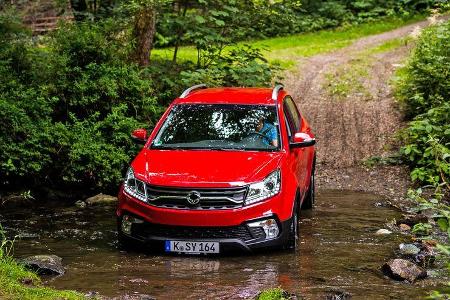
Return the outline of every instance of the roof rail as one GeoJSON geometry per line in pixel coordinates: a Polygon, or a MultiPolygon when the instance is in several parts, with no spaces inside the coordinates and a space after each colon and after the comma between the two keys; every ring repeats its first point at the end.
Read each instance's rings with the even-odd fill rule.
{"type": "Polygon", "coordinates": [[[181,94],[179,98],[184,98],[190,94],[188,93],[190,93],[194,90],[198,89],[207,88],[207,85],[205,84],[198,84],[200,85],[195,85],[187,89],[181,94]]]}
{"type": "Polygon", "coordinates": [[[276,84],[272,91],[272,100],[276,101],[278,98],[279,91],[283,89],[285,87],[281,84],[276,84]]]}

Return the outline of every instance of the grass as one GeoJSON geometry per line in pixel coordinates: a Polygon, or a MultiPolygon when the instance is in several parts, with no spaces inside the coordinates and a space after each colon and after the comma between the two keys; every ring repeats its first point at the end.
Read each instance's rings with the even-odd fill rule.
{"type": "Polygon", "coordinates": [[[369,49],[365,52],[365,54],[370,55],[382,53],[394,50],[400,47],[408,44],[408,43],[411,39],[410,37],[406,37],[404,38],[400,38],[392,39],[382,44],[369,49]]]}
{"type": "MultiPolygon", "coordinates": [[[[284,68],[289,68],[295,66],[296,60],[300,57],[307,57],[339,49],[347,46],[357,39],[363,37],[384,32],[424,19],[424,15],[416,15],[407,19],[393,18],[330,30],[324,30],[316,32],[298,34],[290,36],[271,38],[263,40],[240,42],[234,45],[228,47],[228,50],[245,44],[266,49],[264,52],[265,57],[272,63],[278,63],[284,68]]],[[[186,46],[179,49],[178,59],[181,61],[189,61],[196,62],[197,54],[195,47],[191,46],[186,46]]],[[[173,55],[173,48],[154,49],[151,56],[171,59],[173,55]]]]}
{"type": "Polygon", "coordinates": [[[325,74],[325,80],[324,87],[330,96],[336,99],[342,100],[358,93],[364,100],[370,100],[373,98],[371,94],[364,85],[363,79],[370,75],[368,71],[372,66],[377,54],[388,52],[396,49],[407,44],[411,38],[405,37],[407,38],[398,38],[389,40],[381,44],[364,50],[358,53],[356,57],[344,65],[340,66],[333,71],[325,74]]]}
{"type": "Polygon", "coordinates": [[[43,286],[41,280],[35,273],[28,270],[22,265],[14,260],[11,255],[13,242],[5,239],[0,226],[0,299],[35,300],[51,300],[56,299],[77,300],[86,299],[82,294],[72,291],[62,291],[43,286]]]}
{"type": "Polygon", "coordinates": [[[283,289],[279,288],[272,288],[262,291],[256,298],[256,300],[286,300],[289,298],[286,298],[287,294],[283,289]]]}

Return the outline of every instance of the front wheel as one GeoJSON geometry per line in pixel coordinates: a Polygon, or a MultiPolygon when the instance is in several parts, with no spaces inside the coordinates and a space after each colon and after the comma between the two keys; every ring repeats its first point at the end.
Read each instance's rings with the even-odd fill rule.
{"type": "Polygon", "coordinates": [[[288,239],[285,246],[286,249],[293,249],[293,250],[297,249],[298,245],[299,233],[299,222],[298,217],[297,200],[296,202],[291,219],[289,226],[289,230],[288,239]]]}

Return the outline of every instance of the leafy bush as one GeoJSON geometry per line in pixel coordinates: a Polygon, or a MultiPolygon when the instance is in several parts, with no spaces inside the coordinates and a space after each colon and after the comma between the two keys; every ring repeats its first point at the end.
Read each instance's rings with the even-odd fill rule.
{"type": "Polygon", "coordinates": [[[448,73],[450,69],[450,55],[449,51],[450,29],[450,21],[439,26],[434,26],[424,30],[417,44],[413,54],[406,68],[406,75],[400,88],[399,95],[405,105],[408,116],[411,118],[426,112],[431,108],[439,106],[449,101],[450,89],[450,77],[448,73]]]}
{"type": "Polygon", "coordinates": [[[207,69],[202,69],[190,70],[181,72],[182,83],[186,86],[201,83],[205,83],[209,86],[268,86],[276,76],[280,68],[278,66],[270,65],[263,56],[260,49],[246,45],[242,47],[232,49],[230,52],[220,56],[212,57],[211,61],[207,69]]]}
{"type": "Polygon", "coordinates": [[[129,137],[130,132],[137,127],[146,127],[155,123],[165,107],[184,87],[201,82],[207,83],[211,86],[225,85],[230,86],[259,86],[270,85],[278,68],[269,64],[262,55],[260,50],[246,47],[221,52],[215,47],[205,47],[202,54],[203,60],[200,66],[189,63],[178,64],[170,61],[156,61],[147,68],[141,68],[129,61],[129,48],[123,47],[125,34],[115,27],[111,20],[66,24],[52,34],[40,40],[33,40],[28,32],[21,27],[20,21],[5,13],[0,13],[0,30],[6,38],[0,41],[0,175],[2,185],[31,189],[41,186],[75,189],[82,192],[97,189],[115,192],[126,166],[138,150],[129,137]]]}
{"type": "Polygon", "coordinates": [[[426,113],[416,117],[405,131],[404,136],[407,143],[401,150],[402,154],[410,161],[412,168],[411,179],[436,185],[442,182],[448,182],[450,175],[450,103],[448,102],[440,106],[431,109],[426,113]]]}
{"type": "Polygon", "coordinates": [[[131,130],[140,126],[148,126],[155,122],[163,109],[158,104],[150,81],[139,67],[126,61],[126,53],[110,37],[110,22],[92,24],[66,25],[42,44],[34,44],[26,31],[20,30],[20,22],[2,14],[0,18],[0,28],[12,38],[0,44],[0,175],[3,184],[33,187],[43,185],[89,189],[95,187],[103,189],[115,189],[125,167],[136,150],[129,138],[131,130]],[[16,26],[5,26],[12,22],[16,26]],[[11,27],[18,32],[13,33],[11,27]]]}
{"type": "Polygon", "coordinates": [[[426,29],[419,40],[416,48],[405,70],[405,74],[399,86],[399,96],[404,104],[409,117],[415,118],[404,132],[405,145],[401,150],[402,154],[409,159],[412,169],[411,176],[413,180],[429,183],[436,186],[442,182],[448,183],[450,175],[450,78],[447,73],[450,68],[450,54],[449,50],[450,30],[450,22],[426,29]]]}
{"type": "MultiPolygon", "coordinates": [[[[408,117],[413,119],[403,133],[405,145],[401,149],[401,153],[409,160],[411,168],[411,178],[416,181],[427,184],[427,193],[423,193],[421,188],[409,191],[409,198],[417,201],[417,211],[427,210],[431,211],[438,228],[448,236],[437,247],[443,258],[448,265],[450,250],[450,246],[448,242],[450,235],[450,207],[448,203],[450,171],[450,80],[448,74],[450,67],[450,53],[449,49],[450,33],[450,22],[427,28],[422,34],[412,56],[403,72],[398,92],[400,99],[405,107],[408,117]],[[433,190],[430,192],[430,184],[433,190]]],[[[433,228],[432,224],[420,224],[414,226],[412,232],[418,235],[428,235],[433,228]]],[[[435,291],[427,298],[434,299],[448,299],[449,293],[435,291]]]]}

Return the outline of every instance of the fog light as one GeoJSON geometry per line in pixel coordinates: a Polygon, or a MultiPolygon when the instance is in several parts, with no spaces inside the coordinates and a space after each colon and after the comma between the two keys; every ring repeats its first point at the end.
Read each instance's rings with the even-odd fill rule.
{"type": "Polygon", "coordinates": [[[121,228],[123,232],[129,235],[131,235],[131,232],[132,224],[139,224],[143,223],[143,220],[137,218],[132,216],[126,215],[124,215],[122,219],[121,228]]]}
{"type": "Polygon", "coordinates": [[[264,230],[265,234],[265,239],[268,240],[273,239],[277,237],[279,233],[279,229],[277,223],[274,219],[267,219],[265,220],[258,221],[256,222],[248,223],[249,228],[250,227],[260,227],[264,230]]]}

